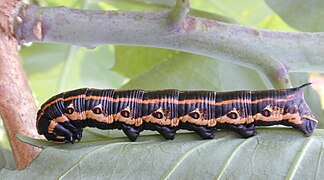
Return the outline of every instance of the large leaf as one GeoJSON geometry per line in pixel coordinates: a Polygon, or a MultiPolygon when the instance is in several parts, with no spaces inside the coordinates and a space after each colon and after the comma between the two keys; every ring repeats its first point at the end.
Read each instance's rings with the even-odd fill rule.
{"type": "Polygon", "coordinates": [[[138,75],[144,72],[158,64],[162,62],[170,59],[174,57],[178,52],[176,51],[164,49],[154,48],[141,47],[119,46],[115,46],[115,48],[116,62],[114,66],[114,70],[119,73],[126,77],[131,78],[133,78],[138,75]]]}
{"type": "Polygon", "coordinates": [[[88,86],[92,87],[111,88],[118,88],[124,82],[124,78],[113,71],[111,69],[114,63],[114,48],[111,46],[104,46],[91,50],[79,47],[71,46],[72,47],[52,44],[35,44],[32,46],[27,48],[23,48],[20,53],[23,58],[25,70],[32,88],[37,98],[41,103],[45,101],[50,97],[62,91],[88,86]]]}
{"type": "Polygon", "coordinates": [[[0,146],[0,171],[2,168],[11,169],[15,169],[16,167],[16,165],[10,148],[5,147],[1,147],[1,143],[0,146]]]}
{"type": "Polygon", "coordinates": [[[141,47],[117,46],[116,49],[116,62],[114,68],[115,71],[131,79],[121,88],[126,89],[142,88],[145,89],[163,89],[170,88],[187,89],[191,90],[196,89],[215,90],[219,91],[245,89],[265,89],[266,87],[257,72],[237,65],[218,61],[217,59],[183,52],[155,48],[141,47]]]}
{"type": "MultiPolygon", "coordinates": [[[[117,9],[135,11],[154,11],[169,10],[173,8],[176,3],[176,0],[166,0],[160,1],[162,0],[96,0],[90,5],[94,8],[97,4],[101,9],[114,9],[111,7],[116,7],[117,9]]],[[[204,10],[206,9],[200,9],[202,10],[195,9],[195,6],[191,6],[190,13],[190,15],[195,16],[202,17],[219,21],[230,23],[236,23],[236,21],[231,18],[218,14],[214,11],[215,12],[208,12],[204,10]]],[[[206,4],[205,2],[205,7],[208,6],[208,1],[206,4]]]]}
{"type": "Polygon", "coordinates": [[[316,32],[320,32],[324,31],[324,0],[310,0],[306,1],[302,0],[288,0],[284,1],[278,0],[265,0],[271,8],[278,13],[283,20],[290,25],[295,28],[302,31],[316,32]]]}
{"type": "Polygon", "coordinates": [[[125,179],[159,179],[163,178],[180,179],[210,179],[214,178],[227,179],[265,179],[270,178],[281,179],[285,178],[318,179],[324,178],[324,155],[323,151],[324,137],[324,130],[317,130],[313,136],[305,137],[298,131],[287,128],[267,128],[258,130],[258,135],[247,139],[240,138],[235,132],[223,131],[215,133],[215,140],[200,140],[196,134],[178,134],[174,141],[166,141],[160,136],[142,136],[135,142],[130,142],[125,138],[119,138],[111,140],[95,141],[86,141],[74,144],[57,145],[46,147],[35,161],[23,171],[11,171],[4,169],[0,172],[2,179],[44,178],[83,179],[94,178],[125,179]]]}
{"type": "MultiPolygon", "coordinates": [[[[121,88],[125,89],[137,88],[150,89],[164,89],[168,88],[185,89],[199,89],[219,91],[222,90],[249,89],[264,89],[265,86],[257,72],[235,65],[218,61],[213,58],[181,52],[174,52],[169,55],[167,59],[151,68],[145,68],[145,65],[140,64],[136,65],[136,61],[131,63],[131,60],[127,60],[128,64],[127,65],[145,69],[142,73],[133,78],[121,88]]],[[[150,61],[154,61],[154,58],[141,59],[143,64],[144,64],[150,61]]],[[[136,57],[137,55],[133,53],[128,56],[132,55],[136,57]]],[[[150,52],[152,49],[147,48],[150,52]]]]}
{"type": "Polygon", "coordinates": [[[272,14],[273,12],[267,5],[263,0],[246,0],[242,1],[232,0],[206,0],[202,1],[193,1],[191,2],[193,7],[209,12],[221,14],[234,19],[240,24],[245,25],[256,25],[268,16],[272,14]]]}
{"type": "Polygon", "coordinates": [[[74,8],[83,8],[87,2],[87,0],[82,1],[76,0],[59,0],[61,1],[53,0],[47,0],[45,1],[37,1],[41,4],[39,5],[46,6],[64,6],[74,8]]]}

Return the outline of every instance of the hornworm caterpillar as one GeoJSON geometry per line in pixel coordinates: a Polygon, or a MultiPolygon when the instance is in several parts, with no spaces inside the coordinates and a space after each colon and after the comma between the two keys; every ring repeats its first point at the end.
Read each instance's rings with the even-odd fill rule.
{"type": "Polygon", "coordinates": [[[267,126],[279,124],[290,126],[301,131],[308,136],[312,134],[318,122],[312,114],[310,109],[304,100],[303,95],[303,88],[311,83],[307,83],[295,88],[276,90],[219,92],[209,91],[195,91],[161,90],[155,91],[133,90],[94,89],[86,88],[61,93],[51,98],[43,104],[37,114],[37,129],[39,134],[42,134],[49,140],[57,142],[69,142],[73,143],[80,140],[82,136],[82,129],[85,127],[96,127],[100,129],[121,129],[131,141],[135,141],[142,130],[151,130],[159,132],[165,139],[174,139],[177,130],[184,129],[195,132],[204,139],[212,139],[216,129],[230,129],[235,131],[245,138],[256,135],[255,126],[267,126]]]}

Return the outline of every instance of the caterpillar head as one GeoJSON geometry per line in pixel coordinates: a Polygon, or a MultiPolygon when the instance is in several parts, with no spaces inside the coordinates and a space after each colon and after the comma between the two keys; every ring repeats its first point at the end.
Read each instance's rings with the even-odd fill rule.
{"type": "Polygon", "coordinates": [[[37,130],[40,135],[44,135],[46,139],[52,141],[60,143],[70,142],[73,143],[80,140],[82,136],[82,126],[76,126],[71,123],[72,121],[81,120],[85,120],[85,113],[82,113],[81,110],[80,101],[82,102],[84,98],[84,93],[87,89],[79,89],[79,90],[62,93],[54,96],[44,103],[40,109],[37,114],[37,119],[36,124],[37,130]]]}

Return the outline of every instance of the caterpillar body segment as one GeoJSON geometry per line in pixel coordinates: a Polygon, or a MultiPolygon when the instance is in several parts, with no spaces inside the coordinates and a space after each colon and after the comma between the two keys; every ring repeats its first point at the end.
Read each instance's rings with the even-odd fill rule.
{"type": "Polygon", "coordinates": [[[37,115],[37,129],[39,134],[42,134],[49,140],[57,142],[72,142],[79,141],[82,137],[82,129],[85,127],[95,127],[101,129],[119,129],[123,131],[131,141],[135,141],[139,135],[141,131],[146,130],[158,131],[165,138],[171,140],[175,138],[176,131],[180,129],[185,129],[196,133],[204,139],[210,139],[214,137],[214,133],[216,129],[230,129],[235,131],[245,138],[256,135],[255,126],[268,126],[278,124],[282,124],[287,126],[291,126],[301,131],[307,136],[312,134],[317,124],[317,121],[311,112],[303,97],[303,87],[309,85],[308,83],[296,88],[278,90],[248,91],[217,92],[211,91],[192,91],[164,90],[154,91],[132,90],[93,89],[85,88],[61,93],[51,98],[42,105],[37,115]]]}

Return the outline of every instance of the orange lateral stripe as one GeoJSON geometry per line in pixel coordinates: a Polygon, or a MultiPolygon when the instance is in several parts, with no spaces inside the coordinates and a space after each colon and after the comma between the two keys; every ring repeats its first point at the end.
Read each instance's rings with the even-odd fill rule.
{"type": "Polygon", "coordinates": [[[44,106],[42,109],[43,112],[47,107],[48,107],[60,101],[66,101],[73,100],[77,98],[84,98],[85,96],[84,94],[80,94],[80,95],[68,97],[66,98],[58,98],[52,101],[45,105],[44,106]]]}
{"type": "MultiPolygon", "coordinates": [[[[83,95],[71,96],[72,97],[62,98],[58,98],[47,104],[43,106],[42,111],[43,111],[50,106],[60,101],[68,101],[73,100],[77,98],[84,98],[87,100],[93,99],[98,100],[102,100],[100,99],[116,102],[123,102],[134,101],[138,103],[148,104],[153,103],[171,102],[179,104],[203,103],[213,104],[217,106],[242,102],[247,102],[245,101],[249,99],[234,99],[217,102],[208,100],[194,99],[189,99],[180,101],[175,99],[171,98],[153,99],[145,100],[130,98],[121,98],[115,99],[111,97],[93,96],[89,96],[85,97],[84,93],[83,95]]],[[[284,102],[290,100],[292,100],[292,97],[288,99],[281,99],[267,98],[259,99],[252,101],[248,102],[252,104],[261,103],[259,102],[274,100],[278,102],[284,102]]]]}
{"type": "Polygon", "coordinates": [[[292,98],[281,99],[267,98],[262,98],[264,99],[259,99],[252,101],[251,100],[251,104],[256,104],[261,102],[266,101],[274,100],[278,102],[284,102],[290,100],[292,100],[292,98]]]}

